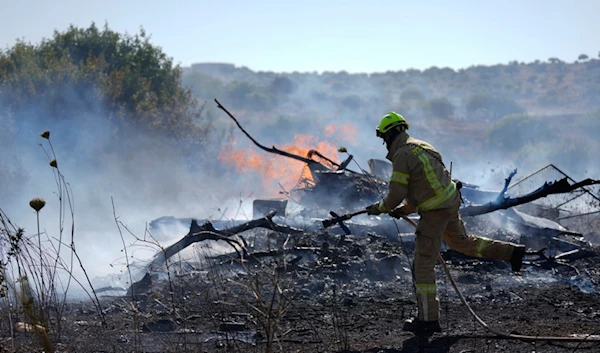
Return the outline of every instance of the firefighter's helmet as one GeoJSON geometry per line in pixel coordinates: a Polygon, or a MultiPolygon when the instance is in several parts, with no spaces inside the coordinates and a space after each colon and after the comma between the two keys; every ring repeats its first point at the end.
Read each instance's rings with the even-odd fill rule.
{"type": "Polygon", "coordinates": [[[409,125],[403,117],[399,114],[395,112],[391,111],[384,116],[382,118],[379,124],[376,129],[377,136],[383,138],[384,135],[395,128],[399,128],[403,131],[408,129],[409,125]]]}

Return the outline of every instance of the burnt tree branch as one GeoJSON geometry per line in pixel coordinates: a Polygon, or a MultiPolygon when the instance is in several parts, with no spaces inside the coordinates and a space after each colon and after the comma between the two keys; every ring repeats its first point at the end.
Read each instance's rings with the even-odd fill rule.
{"type": "Polygon", "coordinates": [[[300,156],[278,149],[274,146],[269,148],[261,144],[257,141],[245,130],[234,116],[223,106],[220,103],[216,98],[215,101],[217,104],[218,108],[222,109],[235,123],[238,127],[256,146],[265,151],[270,153],[274,153],[306,163],[316,163],[314,160],[300,156]]]}
{"type": "Polygon", "coordinates": [[[157,254],[149,267],[151,271],[159,268],[171,257],[191,245],[198,242],[206,240],[222,240],[227,242],[237,250],[236,245],[246,254],[246,250],[245,245],[234,239],[229,238],[232,236],[254,228],[267,228],[278,232],[290,234],[302,234],[303,230],[274,223],[272,219],[277,212],[271,212],[264,217],[252,220],[239,225],[221,230],[215,229],[209,221],[198,228],[198,225],[194,226],[195,219],[188,234],[178,241],[157,254]]]}
{"type": "MultiPolygon", "coordinates": [[[[217,103],[217,107],[224,111],[235,123],[242,132],[259,148],[267,152],[276,154],[300,161],[306,163],[310,165],[324,165],[310,158],[301,156],[285,151],[279,149],[274,146],[270,148],[265,146],[261,144],[256,140],[245,130],[234,116],[223,106],[220,103],[216,98],[215,101],[217,103]]],[[[331,163],[333,165],[339,168],[341,165],[324,156],[315,150],[311,150],[309,155],[315,154],[331,163]]],[[[358,173],[346,168],[345,170],[352,173],[358,173]]]]}
{"type": "Polygon", "coordinates": [[[128,295],[139,293],[148,289],[151,283],[150,272],[158,269],[164,265],[168,259],[194,243],[206,240],[220,240],[225,241],[233,247],[239,255],[238,247],[246,254],[246,246],[239,241],[230,237],[239,233],[255,228],[265,228],[282,233],[298,235],[303,233],[303,230],[287,226],[274,223],[272,219],[277,212],[271,212],[264,217],[252,220],[239,225],[220,230],[214,228],[211,222],[207,222],[200,226],[193,220],[188,234],[175,243],[159,251],[149,265],[147,272],[143,279],[137,282],[132,284],[128,291],[128,295]]]}
{"type": "Polygon", "coordinates": [[[600,180],[587,179],[570,185],[566,177],[557,181],[544,183],[540,188],[528,194],[518,197],[511,198],[504,197],[502,193],[497,200],[481,205],[472,205],[464,207],[460,211],[461,216],[468,217],[480,215],[492,212],[497,210],[506,209],[523,204],[528,203],[553,194],[568,193],[582,187],[596,184],[600,184],[600,180]]]}
{"type": "Polygon", "coordinates": [[[517,172],[517,169],[514,169],[505,180],[505,184],[496,201],[497,202],[502,202],[503,199],[505,199],[505,194],[508,189],[509,186],[512,179],[517,172]]]}

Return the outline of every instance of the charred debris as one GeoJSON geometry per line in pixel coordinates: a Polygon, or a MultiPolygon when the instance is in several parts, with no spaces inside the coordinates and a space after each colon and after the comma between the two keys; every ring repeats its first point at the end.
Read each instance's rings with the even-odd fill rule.
{"type": "MultiPolygon", "coordinates": [[[[170,271],[182,277],[203,268],[203,264],[180,255],[193,245],[214,242],[225,244],[228,251],[203,253],[206,261],[240,272],[255,263],[267,263],[290,275],[307,274],[341,280],[400,281],[410,282],[410,254],[414,247],[414,229],[411,223],[386,216],[368,216],[360,211],[386,193],[391,167],[389,162],[377,159],[368,160],[369,171],[350,169],[351,155],[343,148],[339,151],[347,154],[348,158],[339,164],[313,149],[304,157],[274,147],[266,147],[254,139],[228,110],[215,100],[219,108],[223,110],[254,145],[263,151],[303,162],[310,172],[282,199],[256,199],[253,203],[253,221],[223,221],[188,219],[160,218],[150,223],[150,228],[174,222],[189,224],[189,232],[173,244],[157,252],[153,259],[142,267],[142,278],[128,288],[127,295],[137,295],[150,291],[159,278],[165,278],[164,273],[170,271]],[[288,212],[290,202],[300,205],[300,211],[288,212]],[[166,269],[167,261],[173,264],[166,269]]],[[[489,191],[463,181],[461,190],[463,205],[460,211],[469,233],[525,244],[528,250],[524,263],[525,271],[542,271],[566,281],[577,282],[583,291],[597,291],[599,274],[573,265],[574,261],[597,256],[600,242],[600,180],[587,179],[576,181],[554,165],[549,165],[513,183],[516,170],[506,177],[504,185],[500,191],[489,191]]],[[[441,256],[453,267],[469,267],[475,271],[480,268],[489,273],[489,266],[506,270],[508,265],[490,260],[473,259],[443,247],[441,256]]]]}

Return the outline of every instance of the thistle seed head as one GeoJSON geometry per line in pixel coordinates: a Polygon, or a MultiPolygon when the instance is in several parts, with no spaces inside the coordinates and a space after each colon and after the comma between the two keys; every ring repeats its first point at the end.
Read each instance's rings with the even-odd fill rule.
{"type": "Polygon", "coordinates": [[[37,213],[38,212],[45,206],[45,200],[44,200],[41,198],[35,198],[30,201],[30,207],[34,209],[37,213]]]}

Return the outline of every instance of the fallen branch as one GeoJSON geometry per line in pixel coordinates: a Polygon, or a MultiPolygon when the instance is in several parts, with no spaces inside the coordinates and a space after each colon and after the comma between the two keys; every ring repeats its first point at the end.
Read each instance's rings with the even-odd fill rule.
{"type": "Polygon", "coordinates": [[[155,256],[149,267],[150,271],[155,270],[163,266],[169,258],[191,245],[198,242],[206,240],[220,240],[228,242],[237,251],[236,245],[246,254],[246,247],[237,240],[229,238],[232,236],[254,228],[267,228],[278,232],[290,234],[303,234],[303,230],[281,225],[274,223],[272,219],[277,212],[272,212],[261,218],[252,220],[248,222],[232,227],[220,230],[214,228],[212,223],[208,222],[199,227],[194,219],[190,228],[190,232],[179,241],[166,248],[155,256]]]}
{"type": "Polygon", "coordinates": [[[232,246],[241,258],[238,248],[246,255],[246,245],[241,241],[229,237],[254,228],[264,228],[283,233],[298,235],[304,233],[303,230],[287,226],[274,223],[272,219],[277,212],[272,212],[261,218],[252,220],[248,222],[232,227],[221,230],[215,229],[211,223],[207,222],[201,226],[197,224],[196,220],[192,220],[189,233],[177,242],[158,252],[150,264],[144,278],[132,284],[128,290],[127,295],[138,293],[145,291],[149,288],[151,281],[150,272],[154,271],[162,267],[168,259],[194,243],[206,240],[220,240],[225,241],[232,246]]]}
{"type": "Polygon", "coordinates": [[[557,181],[544,183],[541,187],[534,191],[523,196],[511,198],[504,197],[502,193],[497,200],[481,205],[472,205],[464,207],[460,211],[461,216],[466,217],[481,215],[502,209],[506,209],[534,201],[541,198],[554,194],[567,193],[582,187],[596,184],[600,184],[600,180],[588,179],[572,184],[569,183],[566,177],[557,181]]]}

